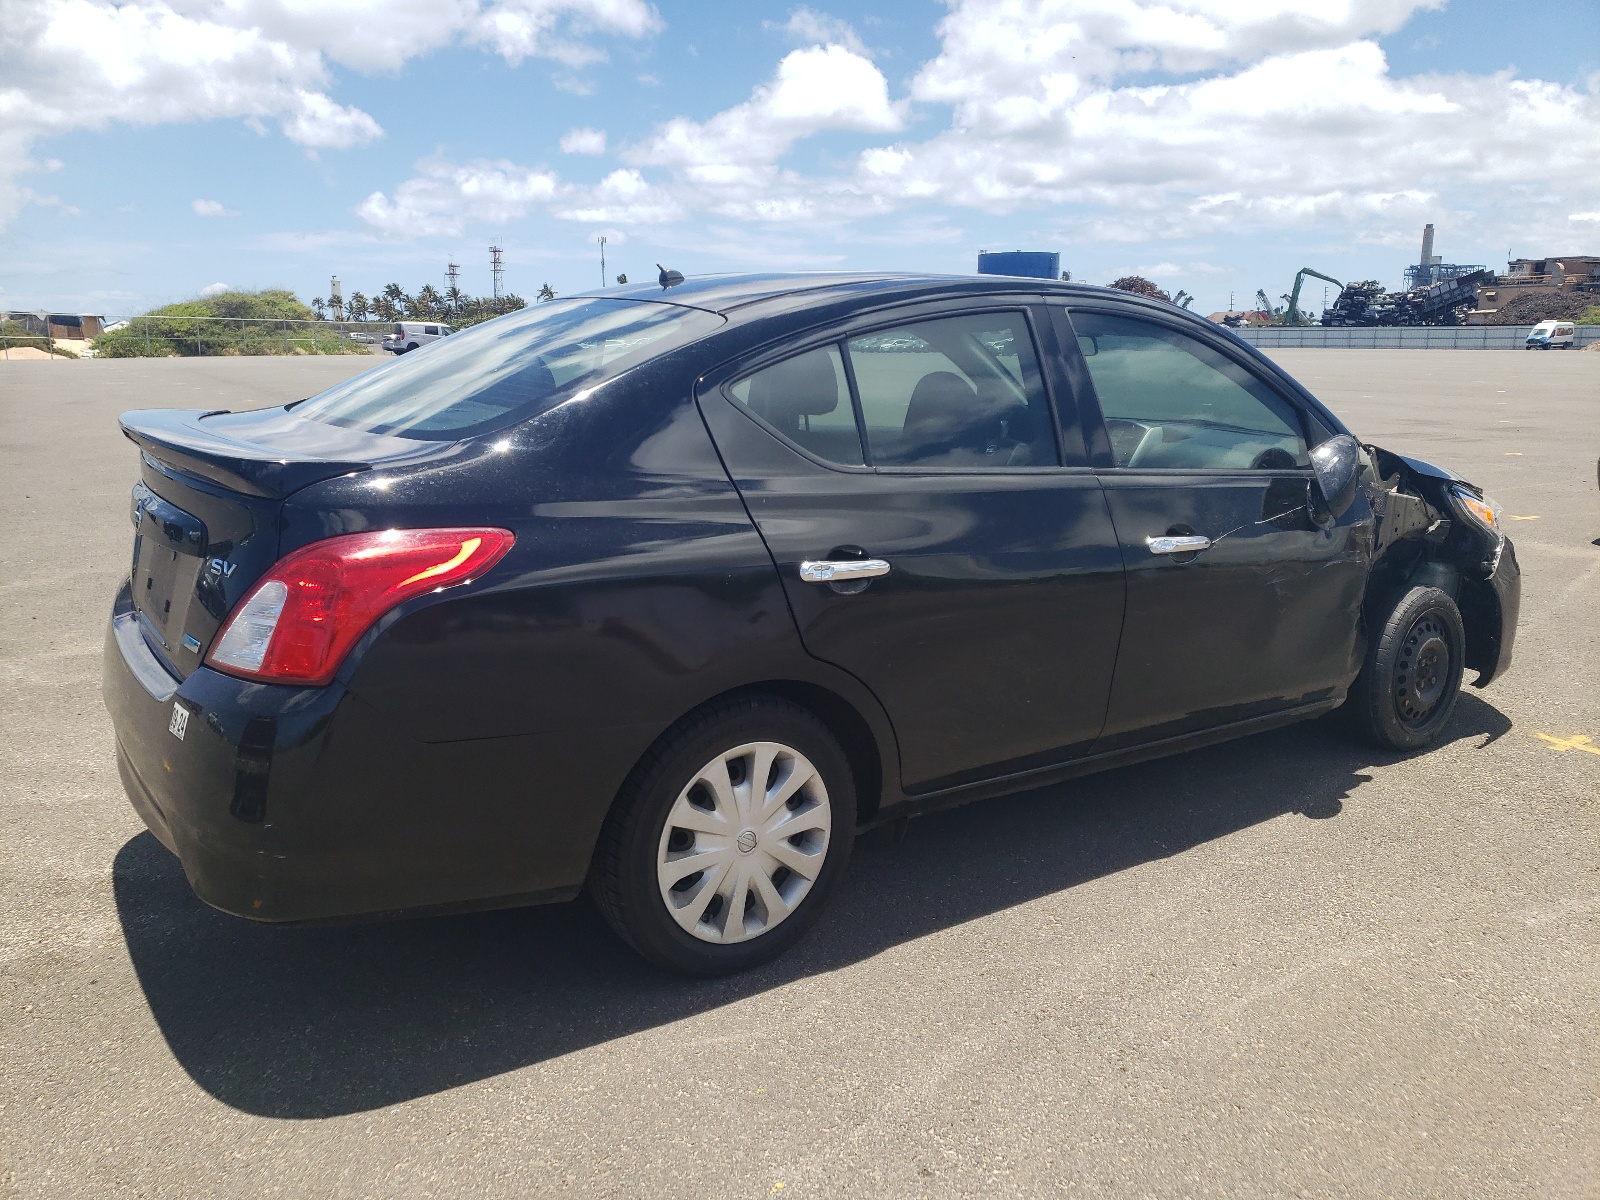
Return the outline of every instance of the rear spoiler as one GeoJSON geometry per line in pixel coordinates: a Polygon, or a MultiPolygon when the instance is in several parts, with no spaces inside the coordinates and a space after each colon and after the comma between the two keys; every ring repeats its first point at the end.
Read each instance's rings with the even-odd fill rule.
{"type": "MultiPolygon", "coordinates": [[[[206,412],[172,409],[127,411],[119,419],[123,433],[151,459],[175,469],[250,495],[279,499],[322,480],[371,469],[370,462],[286,449],[281,443],[293,439],[274,438],[280,445],[263,445],[201,425],[204,418],[226,414],[227,410],[206,412]]],[[[364,435],[323,425],[326,443],[361,442],[364,435]]],[[[282,416],[282,409],[260,414],[269,421],[282,416]]],[[[257,414],[238,414],[246,420],[257,414]]],[[[332,444],[317,449],[334,449],[332,444]]]]}

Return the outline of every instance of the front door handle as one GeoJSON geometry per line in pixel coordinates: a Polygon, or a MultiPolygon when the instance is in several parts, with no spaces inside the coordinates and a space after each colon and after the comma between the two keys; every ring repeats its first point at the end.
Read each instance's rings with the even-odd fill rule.
{"type": "Polygon", "coordinates": [[[803,561],[798,568],[802,580],[809,583],[835,583],[875,578],[887,575],[891,569],[890,563],[882,559],[867,558],[850,560],[818,561],[803,561]]]}
{"type": "Polygon", "coordinates": [[[1202,535],[1189,535],[1181,536],[1166,535],[1158,537],[1147,537],[1147,545],[1151,553],[1159,555],[1189,554],[1208,549],[1213,543],[1209,537],[1202,535]]]}

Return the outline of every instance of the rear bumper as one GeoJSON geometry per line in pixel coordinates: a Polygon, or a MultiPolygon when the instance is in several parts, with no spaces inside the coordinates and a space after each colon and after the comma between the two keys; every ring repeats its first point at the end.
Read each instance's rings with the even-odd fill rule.
{"type": "Polygon", "coordinates": [[[298,921],[412,910],[543,902],[570,898],[580,888],[614,785],[585,755],[624,752],[623,745],[529,736],[427,744],[408,737],[363,700],[337,683],[323,689],[254,684],[201,667],[180,684],[157,662],[133,624],[126,584],[115,605],[103,652],[103,694],[116,731],[119,774],[133,807],[154,835],[177,855],[198,897],[223,911],[263,921],[298,921]],[[174,707],[183,708],[182,739],[175,733],[174,707]]]}

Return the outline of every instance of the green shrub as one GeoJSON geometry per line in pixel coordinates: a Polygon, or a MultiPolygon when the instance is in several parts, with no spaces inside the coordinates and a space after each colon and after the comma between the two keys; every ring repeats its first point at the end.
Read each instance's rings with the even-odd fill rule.
{"type": "Polygon", "coordinates": [[[132,320],[125,328],[100,336],[93,344],[98,355],[104,357],[238,356],[369,353],[367,344],[352,342],[337,329],[315,321],[311,310],[287,290],[271,289],[255,292],[230,292],[162,306],[132,320]],[[252,322],[284,322],[276,325],[252,322]]]}
{"type": "Polygon", "coordinates": [[[1590,305],[1583,314],[1578,317],[1576,323],[1588,325],[1600,325],[1600,305],[1590,305]]]}

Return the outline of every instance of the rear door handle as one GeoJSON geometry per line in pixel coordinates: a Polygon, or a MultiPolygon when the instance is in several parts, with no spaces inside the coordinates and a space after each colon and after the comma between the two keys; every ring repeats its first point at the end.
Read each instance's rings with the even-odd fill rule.
{"type": "Polygon", "coordinates": [[[865,559],[824,561],[803,561],[798,568],[802,580],[809,583],[833,583],[874,578],[886,575],[892,570],[890,563],[881,559],[869,558],[865,559]]]}
{"type": "Polygon", "coordinates": [[[1194,535],[1178,536],[1167,535],[1158,537],[1147,537],[1147,544],[1152,554],[1165,555],[1193,553],[1210,548],[1213,543],[1209,537],[1202,535],[1194,535]]]}

